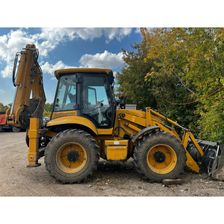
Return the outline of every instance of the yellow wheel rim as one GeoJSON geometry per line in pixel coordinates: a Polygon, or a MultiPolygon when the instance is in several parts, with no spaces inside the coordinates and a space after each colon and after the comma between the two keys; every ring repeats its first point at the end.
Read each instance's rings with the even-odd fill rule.
{"type": "Polygon", "coordinates": [[[60,147],[56,154],[56,163],[59,169],[64,172],[66,173],[73,174],[78,172],[86,165],[87,161],[87,155],[86,151],[83,146],[82,146],[78,143],[66,143],[60,147]]]}
{"type": "Polygon", "coordinates": [[[177,161],[177,157],[175,152],[173,148],[167,145],[163,144],[158,144],[149,149],[147,153],[147,163],[150,169],[154,172],[160,174],[166,174],[170,172],[175,168],[177,161]]]}

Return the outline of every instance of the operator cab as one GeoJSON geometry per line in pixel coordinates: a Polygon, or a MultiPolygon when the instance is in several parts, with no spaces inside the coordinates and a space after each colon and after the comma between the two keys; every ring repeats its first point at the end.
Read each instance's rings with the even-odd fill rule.
{"type": "MultiPolygon", "coordinates": [[[[114,79],[112,71],[109,69],[84,69],[78,68],[76,69],[63,69],[55,71],[55,75],[58,80],[58,83],[53,110],[53,114],[63,112],[76,111],[76,115],[86,117],[90,120],[99,128],[109,128],[113,126],[114,117],[115,115],[116,105],[113,93],[113,87],[114,79]]],[[[65,116],[65,113],[62,114],[65,116]]]]}

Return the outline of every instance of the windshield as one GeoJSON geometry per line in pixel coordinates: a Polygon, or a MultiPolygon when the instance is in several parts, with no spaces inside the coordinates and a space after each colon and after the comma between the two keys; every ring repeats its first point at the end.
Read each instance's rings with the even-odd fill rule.
{"type": "Polygon", "coordinates": [[[76,101],[77,103],[76,94],[76,84],[77,82],[76,75],[65,75],[60,78],[60,79],[56,97],[55,102],[54,111],[58,111],[75,110],[77,109],[77,106],[76,101]]]}

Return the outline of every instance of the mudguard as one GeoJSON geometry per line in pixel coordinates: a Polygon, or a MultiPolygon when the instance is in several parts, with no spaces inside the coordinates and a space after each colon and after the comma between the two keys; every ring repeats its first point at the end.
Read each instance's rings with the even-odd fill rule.
{"type": "Polygon", "coordinates": [[[151,127],[147,127],[143,129],[138,133],[132,137],[131,141],[134,143],[138,140],[137,139],[141,138],[143,136],[152,132],[158,131],[161,129],[157,126],[149,126],[151,127]]]}

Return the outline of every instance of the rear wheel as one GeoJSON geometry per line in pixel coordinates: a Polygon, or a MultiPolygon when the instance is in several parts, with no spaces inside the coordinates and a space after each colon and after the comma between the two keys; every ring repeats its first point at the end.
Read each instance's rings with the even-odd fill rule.
{"type": "Polygon", "coordinates": [[[186,156],[185,151],[178,139],[171,135],[166,133],[160,132],[146,137],[145,136],[144,140],[139,142],[134,151],[134,158],[135,164],[139,173],[143,174],[145,178],[155,181],[161,181],[164,179],[177,178],[184,168],[186,161],[186,156]]]}
{"type": "Polygon", "coordinates": [[[46,168],[53,177],[59,181],[65,183],[74,183],[83,181],[93,174],[94,170],[96,170],[97,164],[99,157],[99,149],[94,138],[88,133],[82,130],[70,129],[71,130],[66,130],[56,135],[48,144],[45,151],[45,162],[46,168]]]}

